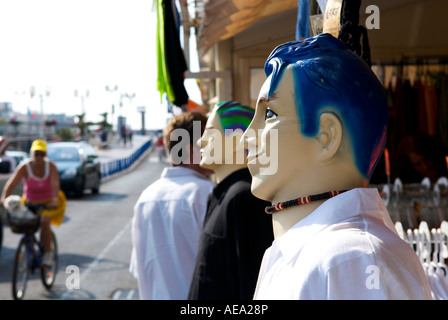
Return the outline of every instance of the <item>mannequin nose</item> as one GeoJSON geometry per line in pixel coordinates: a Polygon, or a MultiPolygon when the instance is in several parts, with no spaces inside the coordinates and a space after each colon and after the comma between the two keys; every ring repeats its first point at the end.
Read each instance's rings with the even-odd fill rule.
{"type": "Polygon", "coordinates": [[[197,142],[197,146],[200,148],[204,148],[207,144],[207,140],[209,137],[209,135],[207,131],[204,131],[204,132],[201,137],[197,142]]]}
{"type": "Polygon", "coordinates": [[[243,144],[244,148],[249,150],[251,148],[257,147],[258,143],[257,135],[256,134],[254,130],[249,127],[248,127],[242,136],[240,140],[240,143],[243,144]]]}

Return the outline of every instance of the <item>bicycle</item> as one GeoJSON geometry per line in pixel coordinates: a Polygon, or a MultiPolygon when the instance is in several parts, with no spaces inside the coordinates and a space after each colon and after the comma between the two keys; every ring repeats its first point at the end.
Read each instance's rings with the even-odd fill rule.
{"type": "Polygon", "coordinates": [[[27,205],[27,208],[33,213],[32,217],[26,218],[16,217],[10,212],[6,211],[9,224],[13,233],[23,234],[16,250],[12,278],[12,295],[15,300],[20,300],[24,297],[28,281],[30,274],[34,274],[37,269],[40,269],[40,277],[45,289],[50,290],[54,284],[57,272],[58,262],[58,254],[57,241],[54,232],[52,232],[52,240],[51,249],[53,253],[53,262],[51,267],[41,266],[41,260],[43,253],[43,248],[42,244],[35,234],[39,230],[41,214],[46,205],[27,205]]]}

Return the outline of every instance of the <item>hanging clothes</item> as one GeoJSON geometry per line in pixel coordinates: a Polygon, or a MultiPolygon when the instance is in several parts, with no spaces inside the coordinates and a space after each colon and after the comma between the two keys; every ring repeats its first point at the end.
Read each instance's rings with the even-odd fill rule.
{"type": "Polygon", "coordinates": [[[437,119],[438,105],[436,89],[434,76],[430,74],[427,74],[424,89],[425,109],[426,113],[427,127],[427,133],[432,136],[437,136],[438,131],[437,128],[437,119]]]}
{"type": "MultiPolygon", "coordinates": [[[[447,171],[447,164],[445,159],[448,155],[448,76],[445,65],[435,65],[425,66],[425,72],[421,72],[420,64],[413,66],[402,63],[392,66],[393,70],[385,88],[389,109],[389,119],[388,136],[385,147],[389,148],[391,164],[391,177],[404,179],[407,183],[420,181],[420,173],[417,174],[414,167],[419,164],[414,154],[411,162],[410,153],[400,147],[410,137],[424,136],[428,135],[438,141],[433,147],[438,151],[429,151],[426,147],[424,154],[418,153],[424,159],[436,163],[439,176],[444,176],[447,171]],[[415,75],[409,73],[414,70],[418,70],[415,75]]],[[[432,180],[439,177],[430,176],[432,180]]]]}
{"type": "Polygon", "coordinates": [[[389,120],[388,129],[388,137],[386,141],[386,146],[390,152],[390,156],[393,160],[394,158],[394,152],[396,149],[396,145],[397,145],[395,137],[396,137],[395,133],[395,129],[396,113],[394,106],[394,99],[395,95],[392,83],[392,79],[388,84],[388,85],[385,89],[386,96],[388,105],[389,120]]]}
{"type": "Polygon", "coordinates": [[[390,100],[392,104],[389,110],[390,117],[389,122],[390,133],[389,131],[390,147],[391,157],[395,156],[395,151],[397,148],[401,138],[404,132],[403,125],[404,121],[403,114],[403,91],[402,93],[403,86],[403,82],[401,74],[397,74],[396,79],[395,85],[393,88],[392,83],[389,86],[391,93],[390,100]]]}
{"type": "Polygon", "coordinates": [[[410,79],[405,79],[403,85],[402,91],[403,97],[403,120],[404,118],[403,129],[405,134],[409,134],[416,133],[418,130],[418,90],[411,83],[410,79]]]}
{"type": "Polygon", "coordinates": [[[439,136],[441,141],[447,150],[448,148],[448,75],[443,73],[439,73],[439,77],[440,79],[439,84],[438,99],[439,103],[438,118],[438,124],[439,136]]]}
{"type": "Polygon", "coordinates": [[[164,29],[165,21],[165,7],[163,4],[164,0],[157,0],[157,14],[156,37],[156,47],[157,69],[157,89],[160,93],[161,103],[164,94],[166,93],[167,97],[170,101],[174,100],[175,96],[171,85],[170,77],[167,65],[165,51],[166,51],[165,40],[165,27],[164,29]]]}
{"type": "Polygon", "coordinates": [[[418,78],[415,83],[414,85],[417,90],[418,94],[418,128],[420,132],[428,132],[427,123],[426,111],[425,104],[425,87],[423,81],[419,78],[418,78]]]}
{"type": "Polygon", "coordinates": [[[157,17],[158,17],[157,30],[157,49],[158,75],[157,88],[161,95],[166,93],[170,102],[179,107],[188,104],[188,94],[184,85],[184,74],[188,69],[183,50],[180,43],[179,26],[179,15],[176,7],[172,0],[158,0],[157,17]]]}

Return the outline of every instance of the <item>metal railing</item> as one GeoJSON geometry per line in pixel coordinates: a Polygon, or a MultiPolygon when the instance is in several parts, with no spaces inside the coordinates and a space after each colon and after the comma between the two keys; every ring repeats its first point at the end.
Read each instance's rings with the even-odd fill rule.
{"type": "Polygon", "coordinates": [[[113,175],[125,170],[129,168],[149,150],[152,144],[152,140],[149,140],[146,142],[134,152],[129,156],[124,158],[112,160],[108,162],[101,163],[101,167],[102,179],[113,175]]]}

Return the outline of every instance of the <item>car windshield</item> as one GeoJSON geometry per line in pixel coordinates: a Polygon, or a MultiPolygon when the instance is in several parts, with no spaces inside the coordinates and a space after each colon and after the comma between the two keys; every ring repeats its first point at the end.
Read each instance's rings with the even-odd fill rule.
{"type": "Polygon", "coordinates": [[[53,161],[59,161],[57,162],[66,161],[66,162],[73,161],[79,161],[80,157],[77,148],[73,147],[59,146],[53,146],[48,148],[47,149],[47,154],[49,159],[53,161]]]}

